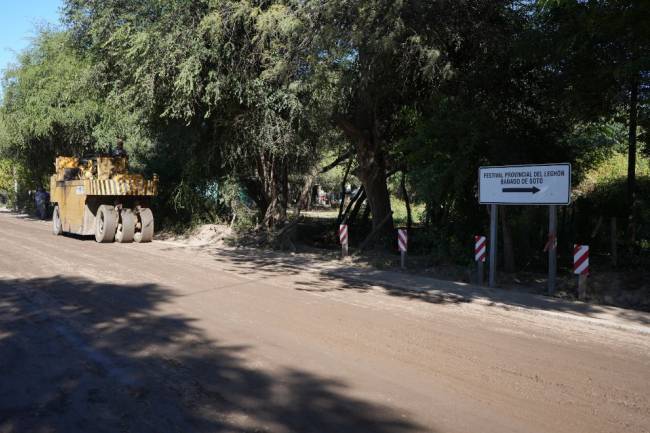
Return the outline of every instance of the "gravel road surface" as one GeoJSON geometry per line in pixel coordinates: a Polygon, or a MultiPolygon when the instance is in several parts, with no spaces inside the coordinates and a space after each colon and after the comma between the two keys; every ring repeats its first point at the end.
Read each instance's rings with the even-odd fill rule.
{"type": "Polygon", "coordinates": [[[243,250],[190,247],[168,242],[145,244],[97,244],[92,240],[52,236],[49,224],[5,212],[0,214],[0,432],[315,432],[366,432],[389,433],[426,432],[583,432],[650,433],[650,316],[622,310],[608,323],[589,322],[589,308],[554,307],[553,314],[534,307],[453,298],[420,296],[320,270],[312,261],[299,257],[266,255],[243,250]]]}

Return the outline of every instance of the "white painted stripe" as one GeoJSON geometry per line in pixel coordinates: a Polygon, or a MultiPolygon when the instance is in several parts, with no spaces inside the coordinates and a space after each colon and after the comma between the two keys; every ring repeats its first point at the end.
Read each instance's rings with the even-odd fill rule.
{"type": "Polygon", "coordinates": [[[407,252],[408,238],[407,230],[405,229],[398,229],[398,250],[402,252],[407,252]]]}
{"type": "Polygon", "coordinates": [[[484,244],[483,247],[477,252],[475,256],[475,260],[478,261],[482,259],[486,252],[486,247],[484,244]]]}
{"type": "Polygon", "coordinates": [[[343,245],[347,245],[348,241],[348,226],[346,225],[340,225],[339,230],[339,235],[340,243],[343,245]]]}
{"type": "Polygon", "coordinates": [[[578,263],[588,252],[589,251],[580,251],[574,256],[573,257],[573,263],[574,265],[578,263]]]}
{"type": "Polygon", "coordinates": [[[587,259],[575,270],[575,274],[581,274],[588,268],[589,264],[589,259],[587,259]]]}
{"type": "Polygon", "coordinates": [[[579,262],[582,257],[589,252],[588,246],[581,246],[578,251],[574,254],[574,263],[575,263],[579,262]]]}

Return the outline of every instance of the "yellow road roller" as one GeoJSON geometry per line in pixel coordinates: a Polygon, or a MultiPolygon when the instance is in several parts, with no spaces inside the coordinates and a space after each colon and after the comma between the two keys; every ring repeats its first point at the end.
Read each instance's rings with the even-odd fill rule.
{"type": "Polygon", "coordinates": [[[50,180],[50,199],[54,207],[53,211],[52,228],[55,235],[70,233],[81,235],[94,235],[97,242],[151,242],[154,232],[154,218],[150,206],[151,199],[157,195],[158,179],[155,174],[152,180],[146,180],[141,174],[128,173],[128,156],[97,156],[82,158],[59,156],[55,162],[55,173],[50,180]]]}

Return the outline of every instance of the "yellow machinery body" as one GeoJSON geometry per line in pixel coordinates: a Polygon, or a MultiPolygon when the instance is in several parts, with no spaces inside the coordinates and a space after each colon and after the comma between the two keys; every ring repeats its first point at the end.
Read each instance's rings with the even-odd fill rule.
{"type": "MultiPolygon", "coordinates": [[[[149,209],[151,198],[157,195],[157,176],[152,180],[146,180],[142,175],[128,173],[128,160],[126,156],[101,156],[83,159],[59,156],[55,163],[56,171],[50,180],[50,200],[54,204],[53,229],[55,233],[65,232],[83,235],[97,235],[102,221],[98,221],[98,217],[108,218],[108,230],[115,230],[118,235],[121,228],[127,228],[127,242],[134,239],[129,233],[131,223],[129,213],[133,215],[134,223],[134,235],[142,226],[142,215],[149,213],[153,228],[153,217],[149,209]],[[115,228],[111,228],[113,217],[115,228]]],[[[108,233],[100,242],[112,241],[115,234],[108,233]]],[[[151,240],[149,235],[145,233],[145,241],[151,240]]],[[[136,240],[143,238],[136,235],[136,240]]]]}

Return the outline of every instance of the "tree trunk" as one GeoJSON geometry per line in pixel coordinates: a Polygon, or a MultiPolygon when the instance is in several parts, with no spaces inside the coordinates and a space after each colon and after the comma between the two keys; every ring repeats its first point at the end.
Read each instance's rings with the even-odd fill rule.
{"type": "Polygon", "coordinates": [[[504,262],[504,270],[509,273],[515,272],[515,258],[514,254],[513,241],[507,218],[507,207],[502,205],[500,215],[501,219],[503,240],[504,262]]]}
{"type": "Polygon", "coordinates": [[[351,167],[353,160],[354,159],[350,158],[345,171],[344,176],[341,183],[341,191],[340,196],[339,211],[337,220],[340,222],[342,217],[345,203],[346,192],[346,188],[345,188],[351,167]]]}
{"type": "Polygon", "coordinates": [[[351,199],[341,217],[338,221],[339,224],[348,224],[350,220],[350,213],[354,205],[360,200],[365,200],[365,192],[363,187],[360,187],[355,195],[351,199]]]}
{"type": "Polygon", "coordinates": [[[288,162],[286,158],[282,162],[282,206],[285,216],[288,209],[289,201],[289,194],[288,171],[288,162]]]}
{"type": "Polygon", "coordinates": [[[631,249],[635,241],[636,224],[635,211],[636,179],[636,164],[637,142],[638,95],[638,81],[636,76],[632,81],[630,94],[628,144],[627,194],[627,212],[628,218],[627,239],[628,249],[631,249]]]}
{"type": "Polygon", "coordinates": [[[360,226],[364,228],[369,226],[369,222],[370,208],[367,206],[366,206],[360,220],[360,226]]]}
{"type": "Polygon", "coordinates": [[[314,167],[309,174],[305,177],[303,187],[300,194],[298,201],[294,210],[294,217],[300,216],[300,212],[304,209],[309,210],[309,206],[311,201],[311,193],[313,182],[317,175],[319,171],[317,167],[314,167]]]}
{"type": "Polygon", "coordinates": [[[341,128],[356,146],[357,161],[359,165],[358,172],[356,173],[363,185],[372,214],[373,229],[377,229],[384,220],[386,222],[381,226],[384,233],[391,233],[394,229],[389,193],[386,178],[386,170],[385,153],[377,133],[365,130],[361,130],[348,121],[340,119],[338,123],[341,128]]]}
{"type": "Polygon", "coordinates": [[[596,224],[590,236],[590,238],[593,245],[593,242],[599,232],[602,225],[603,219],[603,215],[599,216],[596,224]]]}
{"type": "Polygon", "coordinates": [[[13,208],[16,212],[18,210],[19,190],[19,186],[18,175],[16,167],[16,165],[12,165],[12,172],[14,184],[13,199],[13,208]]]}
{"type": "MultiPolygon", "coordinates": [[[[356,202],[353,208],[348,217],[348,224],[352,224],[356,219],[361,207],[366,199],[365,191],[364,191],[356,202]]],[[[370,207],[366,207],[366,211],[368,208],[370,207]]]]}
{"type": "Polygon", "coordinates": [[[611,217],[610,228],[610,237],[611,251],[611,255],[612,267],[616,267],[618,263],[617,242],[617,217],[611,217]]]}
{"type": "Polygon", "coordinates": [[[388,220],[382,226],[384,232],[392,232],[394,227],[391,209],[390,198],[386,178],[386,172],[383,151],[379,146],[370,139],[361,139],[358,144],[357,151],[357,159],[359,163],[359,168],[358,175],[364,187],[372,215],[373,229],[377,229],[384,220],[388,220]]]}
{"type": "Polygon", "coordinates": [[[281,190],[283,181],[282,170],[283,166],[282,161],[278,161],[275,156],[266,152],[261,152],[256,160],[259,180],[261,187],[261,196],[259,200],[260,212],[262,216],[262,226],[266,228],[272,228],[278,223],[286,221],[286,208],[283,204],[283,199],[281,190]]]}
{"type": "Polygon", "coordinates": [[[400,184],[401,189],[406,208],[407,212],[407,230],[410,231],[412,226],[412,214],[411,207],[405,180],[406,176],[406,171],[402,171],[401,183],[400,184]]]}

